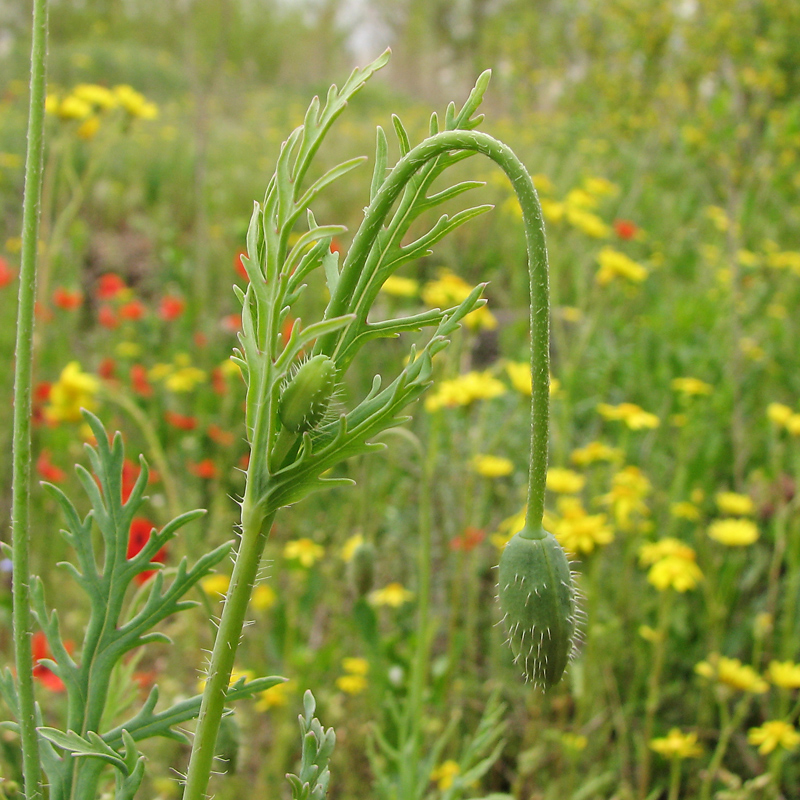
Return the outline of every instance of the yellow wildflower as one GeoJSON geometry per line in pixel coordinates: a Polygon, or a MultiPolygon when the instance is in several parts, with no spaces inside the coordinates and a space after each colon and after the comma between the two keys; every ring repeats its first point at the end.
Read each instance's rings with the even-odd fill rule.
{"type": "Polygon", "coordinates": [[[800,688],[800,665],[794,663],[790,661],[780,662],[774,660],[770,662],[767,673],[769,680],[775,685],[781,688],[790,689],[800,688]]]}
{"type": "Polygon", "coordinates": [[[116,345],[115,350],[116,355],[120,358],[127,359],[135,359],[141,354],[141,347],[138,343],[131,341],[122,341],[116,345]]]}
{"type": "Polygon", "coordinates": [[[622,420],[632,430],[653,429],[659,427],[660,421],[656,415],[645,411],[637,405],[632,403],[622,403],[616,406],[605,403],[602,403],[597,405],[597,410],[605,419],[613,421],[622,420]]]}
{"type": "Polygon", "coordinates": [[[558,312],[561,318],[568,322],[576,323],[582,320],[584,315],[582,310],[576,307],[568,306],[561,306],[558,312]]]}
{"type": "Polygon", "coordinates": [[[206,594],[213,599],[220,599],[225,596],[228,590],[230,581],[228,576],[223,574],[216,573],[204,577],[200,582],[200,586],[206,594]]]}
{"type": "Polygon", "coordinates": [[[58,105],[56,113],[61,119],[68,120],[84,120],[93,114],[91,105],[79,98],[73,95],[69,95],[62,100],[58,105]]]}
{"type": "Polygon", "coordinates": [[[616,184],[602,177],[588,177],[583,182],[583,186],[586,192],[599,197],[604,196],[614,196],[618,194],[619,188],[616,184]]]}
{"type": "Polygon", "coordinates": [[[559,498],[558,505],[559,517],[552,517],[549,521],[551,531],[565,550],[573,554],[590,553],[598,546],[610,543],[614,538],[614,534],[605,514],[589,515],[577,498],[559,498]]]}
{"type": "Polygon", "coordinates": [[[389,295],[399,297],[416,297],[419,292],[419,282],[414,279],[390,275],[384,282],[381,288],[382,291],[389,295]]]}
{"type": "MultiPolygon", "coordinates": [[[[514,389],[523,395],[530,396],[532,392],[532,381],[530,363],[506,361],[505,367],[514,389]]],[[[551,375],[549,382],[549,392],[550,396],[554,396],[558,391],[560,387],[560,382],[551,375]]]]}
{"type": "Polygon", "coordinates": [[[789,723],[779,720],[772,720],[764,723],[761,727],[751,728],[748,732],[748,740],[750,744],[759,745],[759,753],[763,755],[771,753],[779,746],[786,750],[791,751],[795,750],[800,742],[800,733],[789,723]]]}
{"type": "Polygon", "coordinates": [[[62,371],[58,379],[51,387],[49,398],[49,403],[44,412],[47,420],[53,422],[81,420],[81,407],[91,411],[97,407],[97,395],[100,389],[100,380],[93,375],[82,372],[79,362],[73,360],[62,371]]]}
{"type": "MultiPolygon", "coordinates": [[[[240,679],[244,678],[248,683],[254,680],[256,676],[254,672],[248,669],[242,670],[234,668],[231,673],[230,679],[228,684],[229,688],[235,685],[240,679]]],[[[197,681],[197,687],[200,692],[204,690],[207,680],[206,676],[197,681]]]]}
{"type": "Polygon", "coordinates": [[[571,453],[570,460],[577,466],[584,467],[599,461],[616,462],[622,460],[622,454],[621,450],[610,446],[598,441],[594,441],[587,444],[585,447],[576,449],[571,453]]]}
{"type": "Polygon", "coordinates": [[[563,218],[567,207],[562,203],[545,198],[541,198],[540,203],[544,219],[549,222],[554,223],[560,222],[563,218]]]}
{"type": "Polygon", "coordinates": [[[595,279],[602,286],[608,285],[616,278],[623,278],[634,283],[641,283],[646,279],[648,270],[625,254],[610,247],[606,246],[600,252],[597,257],[600,266],[595,279]]]}
{"type": "Polygon", "coordinates": [[[307,537],[288,542],[285,546],[283,552],[284,557],[290,560],[299,562],[302,567],[309,568],[313,566],[324,554],[324,548],[307,537]]]}
{"type": "Polygon", "coordinates": [[[623,530],[630,530],[632,523],[632,516],[636,514],[647,515],[649,511],[643,499],[651,492],[651,483],[638,468],[633,466],[628,466],[614,475],[610,492],[600,498],[601,502],[611,506],[617,526],[623,530]]]}
{"type": "Polygon", "coordinates": [[[538,193],[552,194],[555,190],[555,186],[547,175],[541,173],[530,176],[538,193]]]}
{"type": "Polygon", "coordinates": [[[756,694],[762,694],[768,690],[768,683],[751,667],[743,664],[737,659],[727,658],[713,652],[708,660],[698,663],[695,667],[695,672],[703,677],[715,680],[731,688],[741,691],[756,694]]]}
{"type": "Polygon", "coordinates": [[[295,691],[294,681],[286,681],[275,685],[258,694],[258,700],[255,707],[257,711],[265,711],[274,707],[282,707],[288,704],[289,695],[295,691]]]}
{"type": "Polygon", "coordinates": [[[89,104],[97,109],[105,110],[114,108],[118,106],[118,100],[114,93],[105,87],[95,84],[77,84],[72,91],[72,95],[89,104]]]}
{"type": "Polygon", "coordinates": [[[205,371],[195,367],[189,366],[184,366],[166,377],[164,384],[169,391],[176,393],[190,392],[199,384],[205,382],[207,377],[205,371]]]}
{"type": "Polygon", "coordinates": [[[269,584],[260,584],[253,590],[250,603],[255,610],[267,610],[275,605],[277,598],[276,593],[269,584]]]}
{"type": "Polygon", "coordinates": [[[167,363],[157,363],[148,370],[147,376],[149,381],[156,382],[163,380],[174,371],[174,365],[167,363]]]}
{"type": "Polygon", "coordinates": [[[700,510],[693,503],[686,501],[671,503],[670,511],[673,516],[679,519],[683,519],[694,522],[699,520],[701,516],[700,510]]]}
{"type": "Polygon", "coordinates": [[[755,542],[759,537],[759,530],[751,520],[730,518],[713,521],[708,530],[708,535],[713,539],[727,546],[734,547],[746,546],[755,542]]]}
{"type": "Polygon", "coordinates": [[[341,550],[340,555],[343,560],[349,563],[352,559],[356,551],[364,542],[364,537],[361,533],[357,533],[348,538],[341,550]]]}
{"type": "Polygon", "coordinates": [[[657,630],[647,625],[641,625],[638,630],[640,636],[647,641],[654,644],[664,641],[665,637],[665,631],[661,630],[657,630]]]}
{"type": "Polygon", "coordinates": [[[736,516],[742,516],[753,515],[755,508],[752,498],[750,496],[732,492],[719,492],[715,498],[717,506],[721,513],[736,516]]]}
{"type": "Polygon", "coordinates": [[[153,102],[148,102],[143,95],[128,85],[119,85],[114,87],[114,94],[119,104],[130,116],[145,119],[155,119],[158,115],[158,108],[153,102]]]}
{"type": "Polygon", "coordinates": [[[671,588],[681,593],[693,589],[702,578],[702,573],[694,560],[693,550],[691,559],[675,556],[668,556],[654,563],[649,569],[647,579],[655,588],[661,591],[671,588]]]}
{"type": "Polygon", "coordinates": [[[366,659],[358,657],[346,657],[342,659],[342,667],[347,672],[354,675],[366,676],[369,672],[369,663],[366,659]]]}
{"type": "Polygon", "coordinates": [[[730,220],[725,210],[718,206],[711,205],[706,207],[706,215],[712,222],[718,231],[727,231],[730,226],[730,220]]]}
{"type": "Polygon", "coordinates": [[[796,413],[791,415],[785,424],[786,429],[791,435],[796,436],[800,436],[800,414],[796,413]]]}
{"type": "Polygon", "coordinates": [[[450,380],[442,381],[436,390],[427,397],[425,403],[425,409],[430,412],[438,411],[442,408],[468,405],[477,400],[490,399],[506,393],[506,386],[489,373],[472,371],[466,374],[450,380]]]}
{"type": "Polygon", "coordinates": [[[557,467],[553,467],[547,470],[546,483],[546,488],[556,493],[569,494],[574,494],[579,492],[583,489],[586,480],[585,477],[572,470],[557,467]]]}
{"type": "MultiPolygon", "coordinates": [[[[474,288],[460,277],[446,269],[441,269],[438,279],[425,284],[422,289],[422,300],[431,307],[445,308],[459,304],[468,297],[474,288]]],[[[496,319],[491,313],[486,305],[484,305],[464,317],[464,322],[467,327],[473,330],[495,330],[498,324],[496,319]]]]}
{"type": "Polygon", "coordinates": [[[639,549],[639,563],[644,566],[651,565],[665,558],[682,558],[685,560],[695,560],[695,553],[693,549],[680,540],[673,537],[665,537],[655,542],[644,544],[639,549]]]}
{"type": "Polygon", "coordinates": [[[665,758],[676,759],[681,759],[697,757],[702,754],[702,750],[697,741],[697,735],[693,733],[683,733],[677,728],[672,728],[666,737],[651,740],[648,747],[665,758]]]}
{"type": "Polygon", "coordinates": [[[93,139],[100,127],[100,119],[96,115],[83,121],[76,131],[77,136],[85,141],[89,141],[93,139]]]}
{"type": "Polygon", "coordinates": [[[458,763],[453,760],[447,760],[431,771],[431,780],[437,783],[439,790],[443,791],[451,787],[454,781],[455,777],[459,775],[461,771],[458,763]]]}
{"type": "Polygon", "coordinates": [[[800,273],[800,252],[796,251],[787,251],[783,252],[777,252],[769,254],[767,258],[767,262],[770,267],[778,269],[790,269],[795,272],[800,273]]]}
{"type": "Polygon", "coordinates": [[[569,191],[565,198],[565,202],[568,206],[586,209],[593,209],[597,207],[598,202],[595,196],[589,192],[583,189],[576,188],[569,191]]]}
{"type": "Polygon", "coordinates": [[[370,596],[371,602],[375,605],[384,605],[396,608],[410,601],[413,597],[413,593],[405,588],[398,582],[394,582],[389,584],[382,589],[373,591],[370,596]]]}
{"type": "Polygon", "coordinates": [[[671,382],[671,388],[687,396],[694,396],[707,395],[711,394],[713,387],[709,384],[697,378],[691,377],[674,378],[671,382]]]}
{"type": "Polygon", "coordinates": [[[491,478],[502,477],[510,475],[513,471],[513,464],[509,459],[490,455],[476,455],[471,462],[473,470],[484,477],[491,478]]]}
{"type": "Polygon", "coordinates": [[[351,674],[339,676],[335,682],[337,687],[342,691],[348,694],[354,695],[362,693],[367,688],[368,683],[365,677],[361,675],[351,674]]]}
{"type": "Polygon", "coordinates": [[[581,208],[567,205],[566,208],[566,217],[568,222],[574,227],[580,230],[585,234],[591,237],[601,239],[610,237],[611,228],[596,215],[581,208]]]}

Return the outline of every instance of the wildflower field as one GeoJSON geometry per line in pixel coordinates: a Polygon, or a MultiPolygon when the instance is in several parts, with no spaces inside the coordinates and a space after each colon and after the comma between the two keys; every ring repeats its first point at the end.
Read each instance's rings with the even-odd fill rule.
{"type": "MultiPolygon", "coordinates": [[[[305,797],[285,773],[324,796],[301,752],[298,714],[335,729],[327,797],[392,800],[742,800],[800,798],[800,4],[773,0],[621,0],[559,3],[268,3],[61,3],[51,7],[33,359],[30,545],[33,677],[44,766],[96,761],[95,796],[113,796],[116,772],[134,774],[124,721],[154,713],[136,798],[180,799],[197,712],[163,722],[158,709],[197,706],[232,570],[226,543],[237,540],[252,458],[279,475],[355,425],[378,394],[376,375],[408,399],[366,444],[349,444],[339,461],[320,462],[315,492],[285,489],[278,513],[261,517],[263,550],[230,682],[231,713],[220,722],[210,796],[305,797]],[[500,553],[527,521],[532,398],[531,341],[523,209],[504,171],[480,154],[458,160],[425,188],[429,196],[398,241],[378,239],[397,258],[376,283],[342,290],[357,231],[390,166],[426,136],[470,129],[475,80],[484,90],[480,130],[509,145],[532,178],[544,218],[550,269],[549,453],[543,523],[571,559],[581,609],[576,651],[560,682],[544,691],[523,677],[496,599],[500,553]],[[270,251],[269,198],[283,187],[281,146],[299,124],[310,137],[312,97],[338,103],[330,83],[342,87],[342,111],[318,149],[295,137],[297,160],[315,155],[304,189],[341,163],[347,165],[308,203],[313,214],[285,222],[286,196],[276,199],[288,300],[268,322],[287,362],[270,454],[250,452],[260,404],[252,401],[263,316],[259,254],[270,251]],[[76,677],[103,606],[92,577],[112,530],[111,517],[129,508],[121,554],[130,585],[119,592],[119,635],[133,637],[108,674],[95,729],[72,725],[81,687],[76,677]],[[150,614],[161,637],[131,627],[172,580],[186,592],[150,614]],[[346,96],[348,74],[379,56],[390,43],[393,58],[346,96]],[[348,373],[336,372],[325,348],[335,337],[348,373]],[[354,56],[356,32],[375,39],[374,50],[354,56]],[[329,315],[341,293],[350,311],[329,315]],[[295,397],[310,385],[308,408],[295,397]]],[[[29,12],[0,6],[0,345],[2,349],[0,446],[10,453],[30,54],[29,12]]],[[[23,773],[13,668],[11,551],[6,548],[0,570],[0,735],[0,800],[22,797],[23,773]]],[[[10,542],[12,464],[0,460],[2,538],[10,542]]]]}

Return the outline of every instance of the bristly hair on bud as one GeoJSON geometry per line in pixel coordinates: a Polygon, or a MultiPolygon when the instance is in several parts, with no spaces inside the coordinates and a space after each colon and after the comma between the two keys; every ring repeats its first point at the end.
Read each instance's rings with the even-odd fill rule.
{"type": "Polygon", "coordinates": [[[524,677],[546,690],[558,683],[576,650],[579,636],[579,619],[583,613],[578,606],[578,596],[569,562],[561,546],[552,534],[541,529],[534,531],[524,529],[513,536],[505,546],[499,562],[499,600],[510,646],[515,657],[514,662],[521,665],[524,677]]]}
{"type": "Polygon", "coordinates": [[[317,355],[303,362],[285,386],[282,393],[278,409],[280,420],[287,429],[295,433],[311,430],[321,422],[328,408],[335,386],[336,366],[333,360],[324,355],[317,355]]]}

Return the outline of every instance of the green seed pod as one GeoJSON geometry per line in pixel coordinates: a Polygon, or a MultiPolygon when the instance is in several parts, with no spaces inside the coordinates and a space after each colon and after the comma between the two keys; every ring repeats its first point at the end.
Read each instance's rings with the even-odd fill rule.
{"type": "Polygon", "coordinates": [[[577,594],[568,560],[560,545],[553,535],[543,530],[532,532],[525,529],[512,537],[503,550],[499,564],[499,600],[515,663],[521,663],[525,678],[546,689],[558,683],[577,646],[578,622],[584,613],[578,608],[577,594]]]}
{"type": "Polygon", "coordinates": [[[299,433],[313,429],[320,423],[328,407],[335,386],[336,367],[334,362],[326,355],[317,355],[304,362],[283,389],[278,411],[281,422],[290,432],[299,433]]]}

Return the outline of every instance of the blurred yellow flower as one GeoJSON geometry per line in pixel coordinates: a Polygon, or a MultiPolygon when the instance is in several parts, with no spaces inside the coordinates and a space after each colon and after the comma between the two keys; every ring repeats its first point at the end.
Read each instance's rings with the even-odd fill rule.
{"type": "Polygon", "coordinates": [[[497,531],[490,536],[490,540],[498,549],[502,549],[513,535],[520,531],[524,528],[526,519],[527,508],[523,507],[519,512],[503,520],[498,526],[497,531]]]}
{"type": "Polygon", "coordinates": [[[49,397],[49,404],[44,410],[45,418],[50,422],[73,421],[81,421],[81,408],[91,411],[97,408],[97,395],[101,388],[99,379],[93,375],[82,372],[79,362],[73,361],[65,366],[58,379],[51,387],[49,397]]]}
{"type": "Polygon", "coordinates": [[[173,372],[167,376],[164,382],[165,387],[170,391],[176,393],[191,392],[197,385],[205,382],[207,378],[206,372],[198,368],[190,366],[185,366],[173,372]]]}
{"type": "Polygon", "coordinates": [[[84,120],[92,115],[92,108],[90,104],[79,98],[73,95],[68,95],[58,104],[55,112],[61,119],[68,120],[84,120]]]}
{"type": "Polygon", "coordinates": [[[727,546],[734,547],[740,547],[752,544],[759,538],[759,530],[751,520],[729,518],[714,521],[709,527],[708,532],[709,537],[727,546]]]}
{"type": "Polygon", "coordinates": [[[796,436],[800,436],[800,414],[796,413],[791,415],[785,424],[786,429],[791,435],[796,436]]]}
{"type": "MultiPolygon", "coordinates": [[[[611,233],[611,228],[596,215],[581,208],[573,205],[566,205],[566,219],[571,225],[590,237],[601,239],[608,238],[611,233]]],[[[631,278],[634,281],[639,279],[631,278]]]]}
{"type": "Polygon", "coordinates": [[[756,694],[762,694],[768,690],[768,683],[751,667],[743,664],[737,659],[728,658],[712,652],[707,661],[699,662],[695,667],[695,672],[703,677],[714,680],[736,690],[756,694]]]}
{"type": "Polygon", "coordinates": [[[348,538],[341,550],[340,555],[343,560],[349,563],[352,559],[356,551],[365,541],[363,536],[361,533],[357,533],[348,538]]]}
{"type": "Polygon", "coordinates": [[[617,462],[621,460],[623,456],[622,451],[599,441],[594,441],[587,444],[585,447],[576,449],[571,453],[570,460],[577,466],[584,467],[596,462],[602,461],[611,462],[617,462]]]}
{"type": "MultiPolygon", "coordinates": [[[[234,668],[231,673],[228,685],[229,688],[235,685],[240,679],[244,678],[248,683],[254,680],[256,677],[255,673],[251,670],[246,669],[242,670],[234,668]]],[[[203,692],[207,681],[207,677],[203,677],[198,680],[197,685],[199,692],[203,692]]]]}
{"type": "Polygon", "coordinates": [[[612,480],[612,488],[609,493],[600,497],[600,502],[611,506],[617,526],[623,530],[630,530],[632,523],[632,516],[636,514],[647,515],[649,510],[643,499],[651,492],[651,484],[644,474],[635,466],[628,466],[615,474],[612,480]]]}
{"type": "Polygon", "coordinates": [[[394,582],[389,584],[382,589],[376,590],[371,593],[370,599],[373,604],[379,606],[383,605],[396,608],[410,601],[413,597],[413,593],[405,588],[398,582],[394,582]]]}
{"type": "Polygon", "coordinates": [[[715,227],[720,231],[727,231],[731,225],[730,220],[725,210],[718,206],[710,205],[705,208],[706,217],[711,220],[715,227]]]}
{"type": "Polygon", "coordinates": [[[586,481],[585,477],[574,471],[564,468],[552,467],[548,469],[546,479],[546,488],[552,492],[566,494],[574,494],[580,492],[583,488],[586,481]]]}
{"type": "Polygon", "coordinates": [[[558,223],[563,219],[566,209],[564,203],[551,200],[547,198],[541,198],[540,203],[544,219],[549,222],[554,223],[558,223]]]}
{"type": "Polygon", "coordinates": [[[603,286],[607,285],[617,278],[623,278],[634,283],[641,283],[646,279],[648,270],[625,254],[610,247],[606,246],[600,252],[597,257],[600,267],[595,277],[597,283],[603,286]]]}
{"type": "Polygon", "coordinates": [[[283,554],[286,559],[299,562],[302,567],[307,568],[311,567],[324,556],[324,548],[309,538],[305,537],[293,541],[287,542],[284,547],[283,554]]]}
{"type": "Polygon", "coordinates": [[[755,511],[755,507],[752,499],[750,496],[732,492],[719,492],[715,498],[717,506],[721,513],[736,516],[743,516],[752,515],[755,511]]]}
{"type": "Polygon", "coordinates": [[[767,410],[767,416],[770,421],[780,426],[784,426],[794,413],[792,409],[784,404],[773,402],[768,405],[767,410]]]}
{"type": "Polygon", "coordinates": [[[662,559],[671,557],[680,558],[691,561],[695,559],[695,553],[693,549],[680,540],[673,537],[665,537],[655,542],[642,545],[639,550],[639,563],[644,566],[651,565],[662,559]]]}
{"type": "MultiPolygon", "coordinates": [[[[424,285],[421,291],[423,302],[430,307],[446,308],[457,305],[467,298],[472,291],[474,287],[447,269],[441,269],[438,279],[429,282],[424,285]]],[[[464,317],[464,322],[467,327],[473,330],[494,330],[497,326],[497,320],[491,313],[486,305],[484,305],[464,317]]]]}
{"type": "Polygon", "coordinates": [[[119,104],[130,116],[149,120],[154,119],[158,116],[158,108],[153,102],[148,102],[143,95],[128,85],[119,85],[114,87],[114,95],[119,104]]]}
{"type": "Polygon", "coordinates": [[[419,292],[419,282],[414,279],[390,275],[384,282],[380,290],[389,295],[399,297],[416,297],[419,292]]]}
{"type": "Polygon", "coordinates": [[[431,775],[431,780],[435,782],[440,790],[443,791],[451,787],[454,781],[455,777],[459,775],[461,770],[457,762],[451,760],[447,760],[432,770],[431,775]]]}
{"type": "Polygon", "coordinates": [[[471,461],[472,469],[483,477],[494,478],[508,476],[513,472],[513,462],[506,458],[489,455],[477,455],[471,461]]]}
{"type": "Polygon", "coordinates": [[[598,202],[595,196],[591,193],[583,189],[577,188],[569,191],[565,198],[564,202],[569,206],[586,209],[593,209],[597,207],[598,202]]]}
{"type": "Polygon", "coordinates": [[[588,744],[588,739],[585,735],[579,734],[575,734],[568,732],[561,733],[561,744],[567,749],[576,752],[580,752],[584,750],[588,744]]]}
{"type": "Polygon", "coordinates": [[[698,743],[696,733],[683,733],[677,728],[672,728],[666,737],[653,739],[649,744],[649,748],[668,759],[681,759],[699,757],[702,753],[702,749],[698,743]]]}
{"type": "Polygon", "coordinates": [[[289,695],[295,691],[294,681],[286,681],[275,685],[259,693],[255,707],[257,711],[265,711],[274,707],[282,707],[288,704],[289,695]]]}
{"type": "Polygon", "coordinates": [[[709,384],[697,378],[689,377],[674,378],[671,382],[671,388],[687,396],[694,396],[707,395],[711,394],[713,387],[709,384]]]}
{"type": "Polygon", "coordinates": [[[670,507],[670,512],[675,518],[688,520],[691,521],[698,521],[701,517],[700,510],[693,503],[686,501],[682,501],[680,502],[672,503],[670,507]]]}
{"type": "Polygon", "coordinates": [[[637,405],[632,403],[622,403],[616,406],[606,403],[602,403],[597,405],[597,412],[607,420],[614,421],[622,420],[632,430],[653,429],[659,427],[660,421],[656,415],[645,411],[637,405]]]}
{"type": "Polygon", "coordinates": [[[748,732],[748,743],[759,746],[759,753],[763,755],[771,753],[779,746],[786,750],[791,751],[795,750],[800,742],[800,733],[789,723],[780,720],[766,721],[761,727],[751,728],[748,732]]]}
{"type": "Polygon", "coordinates": [[[259,584],[252,592],[250,604],[256,610],[267,610],[275,605],[277,598],[275,591],[269,584],[259,584]]]}
{"type": "Polygon", "coordinates": [[[599,197],[604,196],[616,196],[619,192],[619,188],[616,184],[602,177],[588,177],[583,182],[583,186],[586,192],[599,197]]]}
{"type": "Polygon", "coordinates": [[[538,193],[544,193],[549,194],[555,192],[555,186],[547,175],[541,173],[530,176],[538,193]]]}
{"type": "Polygon", "coordinates": [[[698,583],[702,580],[703,576],[701,571],[694,560],[694,553],[691,559],[675,556],[668,556],[654,563],[649,569],[647,579],[658,591],[664,591],[669,588],[682,593],[695,588],[698,583]]]}
{"type": "Polygon", "coordinates": [[[342,659],[342,667],[347,672],[354,675],[366,676],[369,672],[369,663],[366,659],[359,657],[346,657],[342,659]]]}
{"type": "Polygon", "coordinates": [[[776,686],[787,689],[793,689],[800,688],[800,665],[794,663],[790,661],[780,662],[774,660],[770,662],[767,672],[768,679],[776,686]]]}
{"type": "Polygon", "coordinates": [[[206,594],[213,599],[220,599],[225,596],[228,590],[230,581],[228,576],[218,573],[204,577],[200,582],[200,586],[206,594]]]}
{"type": "Polygon", "coordinates": [[[661,630],[657,630],[647,625],[641,625],[638,630],[639,635],[648,642],[655,644],[664,641],[665,637],[665,631],[661,630]]]}
{"type": "Polygon", "coordinates": [[[550,515],[548,522],[551,531],[565,550],[575,555],[593,552],[596,546],[600,546],[610,543],[614,538],[614,533],[605,514],[589,515],[577,498],[561,497],[557,505],[559,516],[550,515]]]}
{"type": "Polygon", "coordinates": [[[97,109],[106,110],[116,108],[119,104],[118,99],[112,91],[103,86],[95,84],[78,84],[72,90],[72,95],[76,97],[97,109]]]}
{"type": "Polygon", "coordinates": [[[425,409],[430,413],[441,409],[467,405],[477,400],[490,399],[506,393],[506,386],[487,372],[477,372],[473,371],[452,379],[440,382],[436,390],[429,394],[425,401],[425,409]]]}
{"type": "Polygon", "coordinates": [[[337,687],[342,691],[348,694],[354,695],[362,693],[367,687],[368,683],[366,678],[363,675],[349,674],[340,676],[335,681],[337,687]]]}

